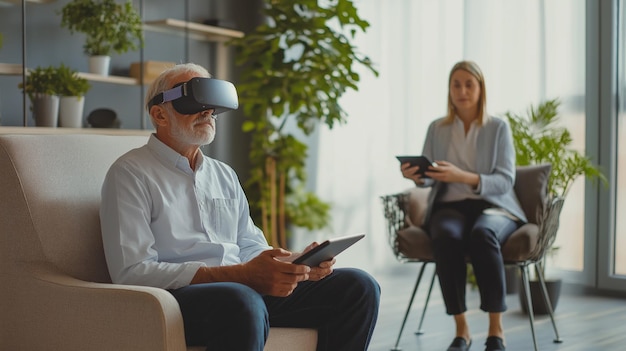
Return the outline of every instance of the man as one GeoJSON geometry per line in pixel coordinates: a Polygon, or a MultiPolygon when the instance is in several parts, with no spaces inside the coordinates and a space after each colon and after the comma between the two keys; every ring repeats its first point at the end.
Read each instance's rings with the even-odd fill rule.
{"type": "Polygon", "coordinates": [[[228,82],[212,79],[203,67],[193,64],[180,64],[163,72],[153,83],[147,93],[146,105],[156,130],[146,145],[122,156],[112,165],[103,184],[100,214],[105,255],[112,280],[116,283],[161,287],[171,292],[180,305],[188,345],[204,345],[211,350],[263,350],[270,326],[313,328],[318,330],[318,350],[366,350],[377,319],[380,291],[377,283],[369,274],[357,269],[333,269],[334,259],[313,267],[290,263],[298,254],[268,246],[262,233],[251,220],[247,200],[234,171],[228,165],[203,155],[200,146],[211,143],[216,132],[215,113],[237,108],[236,89],[228,82]]]}

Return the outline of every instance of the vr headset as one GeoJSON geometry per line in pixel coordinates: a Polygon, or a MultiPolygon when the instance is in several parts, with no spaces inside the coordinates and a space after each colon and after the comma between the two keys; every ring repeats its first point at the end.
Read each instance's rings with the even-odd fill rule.
{"type": "Polygon", "coordinates": [[[228,81],[199,77],[195,77],[186,82],[180,83],[173,88],[158,94],[149,101],[148,105],[148,109],[155,105],[171,101],[174,108],[178,113],[190,115],[195,114],[210,109],[214,109],[213,115],[215,115],[238,108],[238,98],[236,89],[234,85],[228,81]]]}

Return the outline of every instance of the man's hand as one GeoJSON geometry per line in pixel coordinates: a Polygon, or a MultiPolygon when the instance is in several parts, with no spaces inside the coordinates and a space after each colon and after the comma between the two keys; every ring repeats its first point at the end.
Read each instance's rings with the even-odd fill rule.
{"type": "MultiPolygon", "coordinates": [[[[335,258],[330,259],[332,260],[325,261],[321,263],[318,267],[310,267],[311,271],[310,269],[308,280],[313,281],[318,281],[329,275],[333,272],[333,266],[336,262],[335,258]]],[[[292,254],[290,257],[290,262],[294,260],[301,255],[309,251],[320,244],[316,243],[318,242],[313,242],[304,249],[302,253],[298,254],[292,254]]]]}
{"type": "Polygon", "coordinates": [[[307,266],[303,265],[295,265],[288,262],[284,262],[281,258],[287,258],[291,256],[291,252],[281,249],[271,249],[263,252],[250,261],[242,265],[245,282],[244,283],[262,294],[284,297],[290,295],[296,287],[298,283],[309,279],[309,275],[313,270],[307,266]]]}

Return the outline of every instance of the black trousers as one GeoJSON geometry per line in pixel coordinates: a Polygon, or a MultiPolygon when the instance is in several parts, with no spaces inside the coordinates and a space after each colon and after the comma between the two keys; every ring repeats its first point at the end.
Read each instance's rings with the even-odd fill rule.
{"type": "Polygon", "coordinates": [[[481,302],[480,309],[487,312],[504,312],[507,308],[505,300],[506,291],[503,260],[500,247],[521,224],[503,215],[483,214],[483,210],[492,207],[487,201],[473,199],[461,201],[435,204],[427,228],[432,240],[437,272],[447,314],[454,315],[467,311],[466,300],[466,289],[467,283],[466,256],[470,259],[476,278],[480,294],[481,302]]]}

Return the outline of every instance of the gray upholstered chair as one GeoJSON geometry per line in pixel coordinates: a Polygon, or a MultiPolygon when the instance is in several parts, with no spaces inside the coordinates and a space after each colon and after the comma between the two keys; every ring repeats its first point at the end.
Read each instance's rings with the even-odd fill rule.
{"type": "MultiPolygon", "coordinates": [[[[561,342],[545,287],[545,281],[540,268],[543,258],[555,239],[559,223],[559,217],[563,204],[564,198],[551,198],[547,193],[547,185],[551,169],[549,164],[529,166],[521,166],[517,168],[514,188],[521,205],[528,219],[528,223],[516,230],[502,247],[502,251],[505,264],[519,266],[526,295],[527,306],[532,306],[529,284],[529,265],[535,265],[556,337],[554,342],[561,342]]],[[[388,240],[395,256],[401,262],[412,262],[421,263],[417,277],[401,327],[393,350],[397,350],[407,318],[427,264],[434,262],[430,238],[422,226],[424,219],[428,193],[430,189],[414,187],[400,193],[382,196],[384,215],[387,221],[388,240]]],[[[416,334],[422,334],[422,324],[433,286],[436,273],[433,274],[416,334]]],[[[533,309],[529,308],[528,312],[534,347],[538,351],[534,325],[533,309]]]]}

